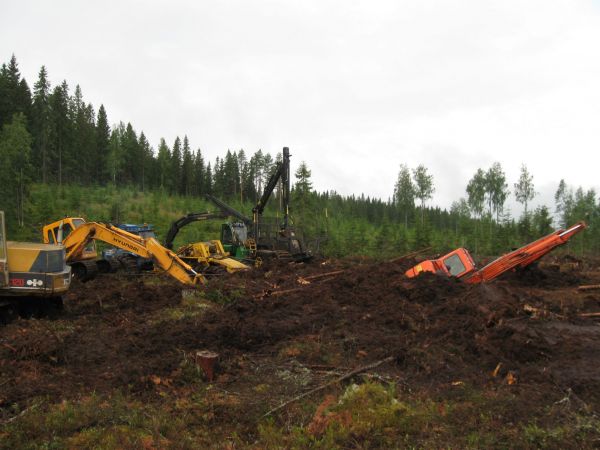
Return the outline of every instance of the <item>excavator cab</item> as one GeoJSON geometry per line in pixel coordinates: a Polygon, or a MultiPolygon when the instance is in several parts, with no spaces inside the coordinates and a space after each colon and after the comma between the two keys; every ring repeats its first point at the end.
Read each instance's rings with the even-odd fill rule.
{"type": "MultiPolygon", "coordinates": [[[[44,243],[60,244],[78,227],[86,223],[86,221],[82,218],[64,218],[66,219],[59,220],[43,227],[43,235],[44,243]]],[[[95,242],[92,240],[85,248],[82,254],[82,259],[89,260],[95,260],[97,257],[95,242]]]]}
{"type": "Polygon", "coordinates": [[[463,248],[459,248],[437,259],[423,261],[410,269],[404,274],[411,279],[423,272],[428,272],[461,278],[475,271],[475,265],[471,256],[467,250],[463,248]]]}

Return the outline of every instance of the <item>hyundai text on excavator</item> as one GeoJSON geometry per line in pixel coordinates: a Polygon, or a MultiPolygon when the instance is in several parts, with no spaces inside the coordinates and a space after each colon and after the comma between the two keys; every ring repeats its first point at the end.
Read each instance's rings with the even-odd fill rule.
{"type": "Polygon", "coordinates": [[[203,276],[199,274],[170,250],[165,248],[153,237],[146,238],[128,232],[110,224],[87,222],[81,218],[72,218],[68,217],[46,225],[43,229],[43,236],[46,243],[64,244],[67,263],[73,267],[74,275],[84,280],[90,276],[90,270],[96,269],[96,259],[97,255],[94,244],[95,239],[116,247],[120,248],[144,258],[151,259],[155,267],[161,269],[184,284],[191,285],[203,284],[205,281],[203,276]]]}
{"type": "Polygon", "coordinates": [[[566,244],[569,239],[586,228],[585,222],[580,222],[564,230],[558,230],[548,235],[500,257],[478,270],[476,269],[473,259],[467,250],[463,248],[457,249],[438,259],[423,261],[410,269],[404,274],[411,279],[425,272],[440,274],[457,278],[472,284],[492,281],[507,271],[515,269],[523,269],[538,260],[557,247],[566,244]]]}
{"type": "Polygon", "coordinates": [[[65,249],[59,245],[44,244],[27,242],[14,242],[6,240],[4,211],[0,211],[0,312],[0,323],[7,313],[29,308],[35,300],[40,306],[59,306],[63,303],[61,297],[69,289],[71,281],[71,268],[67,266],[65,259],[65,249]]]}

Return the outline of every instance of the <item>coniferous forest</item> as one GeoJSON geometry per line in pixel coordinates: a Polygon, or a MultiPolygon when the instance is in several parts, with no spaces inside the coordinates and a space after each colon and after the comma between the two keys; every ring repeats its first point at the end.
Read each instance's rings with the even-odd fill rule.
{"type": "MultiPolygon", "coordinates": [[[[224,149],[222,155],[210,162],[185,135],[169,142],[150,143],[142,130],[136,130],[133,124],[109,119],[109,106],[86,104],[81,86],[71,87],[66,81],[52,87],[46,66],[40,68],[37,79],[31,84],[21,75],[15,55],[0,68],[0,209],[6,211],[9,239],[39,239],[42,225],[66,215],[81,215],[90,220],[152,222],[162,236],[172,220],[187,212],[214,210],[204,199],[204,194],[212,194],[249,214],[281,156],[253,149],[224,149]]],[[[333,191],[315,191],[311,181],[311,169],[302,161],[293,177],[291,218],[313,250],[331,256],[363,255],[388,258],[430,246],[433,252],[442,252],[463,245],[481,256],[498,254],[580,220],[585,220],[590,227],[570,244],[572,252],[594,254],[600,251],[599,215],[600,207],[595,191],[571,185],[565,180],[557,180],[554,204],[529,208],[536,195],[535,174],[522,165],[519,180],[508,180],[500,161],[478,169],[466,183],[463,197],[456,199],[448,211],[430,204],[437,187],[426,166],[413,168],[400,163],[397,180],[386,200],[359,195],[343,196],[333,191]],[[511,196],[524,207],[520,217],[512,217],[505,206],[511,196]]],[[[278,216],[279,187],[269,204],[267,215],[278,216]]],[[[200,239],[216,238],[217,224],[208,224],[202,232],[213,235],[191,236],[200,239]]]]}

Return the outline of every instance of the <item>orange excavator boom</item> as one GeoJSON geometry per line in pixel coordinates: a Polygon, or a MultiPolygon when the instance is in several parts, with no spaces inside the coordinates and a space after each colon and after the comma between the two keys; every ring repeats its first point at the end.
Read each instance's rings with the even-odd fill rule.
{"type": "Polygon", "coordinates": [[[468,283],[479,283],[491,281],[509,270],[526,267],[539,259],[557,247],[568,242],[570,238],[586,228],[585,222],[580,222],[564,230],[559,230],[500,257],[478,270],[476,269],[472,258],[466,249],[460,248],[438,259],[423,261],[410,269],[404,274],[410,278],[417,276],[423,272],[430,272],[443,274],[461,279],[468,283]]]}
{"type": "Polygon", "coordinates": [[[464,280],[468,283],[478,283],[490,281],[510,270],[519,268],[523,268],[538,260],[555,248],[568,242],[569,239],[586,228],[585,222],[579,222],[565,230],[559,230],[498,258],[472,274],[464,280]]]}

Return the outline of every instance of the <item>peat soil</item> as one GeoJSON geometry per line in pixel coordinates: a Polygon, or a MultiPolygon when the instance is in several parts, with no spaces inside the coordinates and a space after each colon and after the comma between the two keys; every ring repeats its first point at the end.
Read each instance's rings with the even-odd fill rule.
{"type": "Polygon", "coordinates": [[[249,423],[283,401],[356,368],[393,356],[395,361],[379,366],[374,377],[394,382],[409,392],[422,392],[433,398],[446,396],[460,384],[508,390],[518,399],[514,404],[515,420],[568,397],[594,411],[600,411],[600,326],[600,290],[580,291],[578,285],[600,283],[600,270],[594,262],[554,259],[522,274],[510,274],[489,284],[471,285],[430,274],[410,280],[402,275],[415,261],[378,262],[360,259],[314,261],[308,264],[267,264],[249,273],[211,278],[209,288],[187,289],[168,279],[152,277],[129,279],[105,276],[84,284],[75,283],[65,300],[64,311],[57,317],[19,319],[0,327],[0,420],[6,420],[39,396],[57,402],[94,393],[107,394],[118,390],[147,401],[158,401],[164,391],[186,390],[186,370],[197,350],[210,350],[220,354],[214,386],[236,397],[241,407],[218,410],[216,421],[249,423]],[[267,383],[268,392],[256,387],[267,383]]]}

